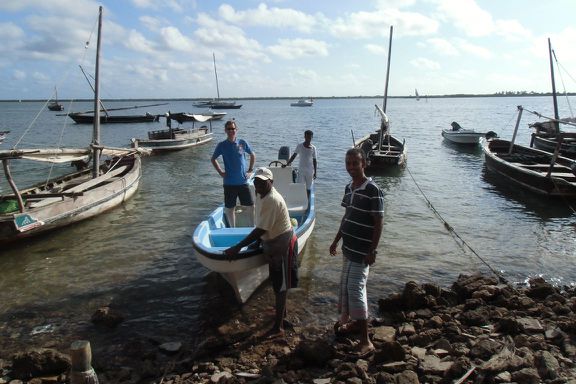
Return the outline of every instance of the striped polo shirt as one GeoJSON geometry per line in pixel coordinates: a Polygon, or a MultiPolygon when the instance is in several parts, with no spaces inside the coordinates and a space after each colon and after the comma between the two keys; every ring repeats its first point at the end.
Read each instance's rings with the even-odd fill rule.
{"type": "Polygon", "coordinates": [[[345,193],[341,205],[346,208],[345,218],[341,230],[343,241],[342,252],[350,260],[356,262],[362,262],[365,256],[368,252],[371,246],[374,229],[374,218],[379,216],[382,217],[384,213],[384,207],[383,194],[381,190],[370,177],[358,188],[352,190],[352,183],[348,184],[345,189],[345,193]]]}

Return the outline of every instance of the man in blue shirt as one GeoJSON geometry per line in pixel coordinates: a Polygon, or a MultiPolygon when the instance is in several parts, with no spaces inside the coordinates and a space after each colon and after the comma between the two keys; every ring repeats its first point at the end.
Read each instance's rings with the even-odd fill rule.
{"type": "Polygon", "coordinates": [[[227,139],[217,144],[211,159],[212,164],[223,180],[225,204],[225,214],[230,227],[234,227],[236,222],[235,217],[235,207],[238,198],[241,204],[247,212],[250,221],[249,226],[253,225],[254,210],[253,208],[254,202],[248,186],[248,182],[249,174],[252,172],[255,161],[255,155],[248,143],[244,140],[236,137],[238,129],[234,120],[228,120],[225,125],[225,130],[227,139]],[[220,166],[217,160],[221,155],[224,163],[224,171],[220,166]],[[249,167],[246,166],[246,154],[249,154],[249,167]]]}

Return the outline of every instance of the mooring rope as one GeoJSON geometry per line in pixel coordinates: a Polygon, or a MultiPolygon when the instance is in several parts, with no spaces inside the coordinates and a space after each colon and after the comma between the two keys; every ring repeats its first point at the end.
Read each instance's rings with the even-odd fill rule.
{"type": "Polygon", "coordinates": [[[471,251],[483,264],[487,266],[492,273],[503,283],[508,284],[507,280],[474,250],[456,231],[443,217],[440,213],[434,206],[430,200],[426,195],[417,182],[410,170],[408,166],[405,166],[412,180],[416,186],[418,190],[425,200],[428,206],[436,216],[440,219],[444,226],[447,231],[454,237],[458,239],[460,243],[456,242],[463,250],[467,249],[471,251]]]}

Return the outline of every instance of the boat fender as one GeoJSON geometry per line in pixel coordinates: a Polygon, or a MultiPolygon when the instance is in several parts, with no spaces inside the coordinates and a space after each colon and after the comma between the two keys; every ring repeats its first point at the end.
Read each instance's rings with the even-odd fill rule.
{"type": "Polygon", "coordinates": [[[498,136],[496,132],[492,131],[488,131],[485,135],[485,138],[489,140],[489,139],[498,138],[498,136]]]}
{"type": "Polygon", "coordinates": [[[287,162],[290,158],[290,150],[289,146],[281,146],[278,153],[278,160],[284,160],[287,162]]]}

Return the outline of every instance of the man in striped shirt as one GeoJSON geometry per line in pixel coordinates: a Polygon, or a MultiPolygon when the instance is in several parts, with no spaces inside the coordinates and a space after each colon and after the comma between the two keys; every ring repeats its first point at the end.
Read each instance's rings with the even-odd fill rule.
{"type": "Polygon", "coordinates": [[[381,236],[383,217],[383,194],[380,188],[369,178],[365,176],[366,159],[363,150],[356,148],[352,148],[346,152],[346,170],[352,178],[352,182],[346,186],[344,196],[341,204],[346,210],[339,229],[330,248],[330,255],[336,255],[338,242],[342,239],[343,264],[340,287],[339,306],[340,319],[335,325],[336,334],[360,332],[360,342],[358,346],[358,354],[364,355],[373,351],[374,347],[368,336],[368,309],[366,285],[370,266],[375,262],[378,244],[381,236]]]}

